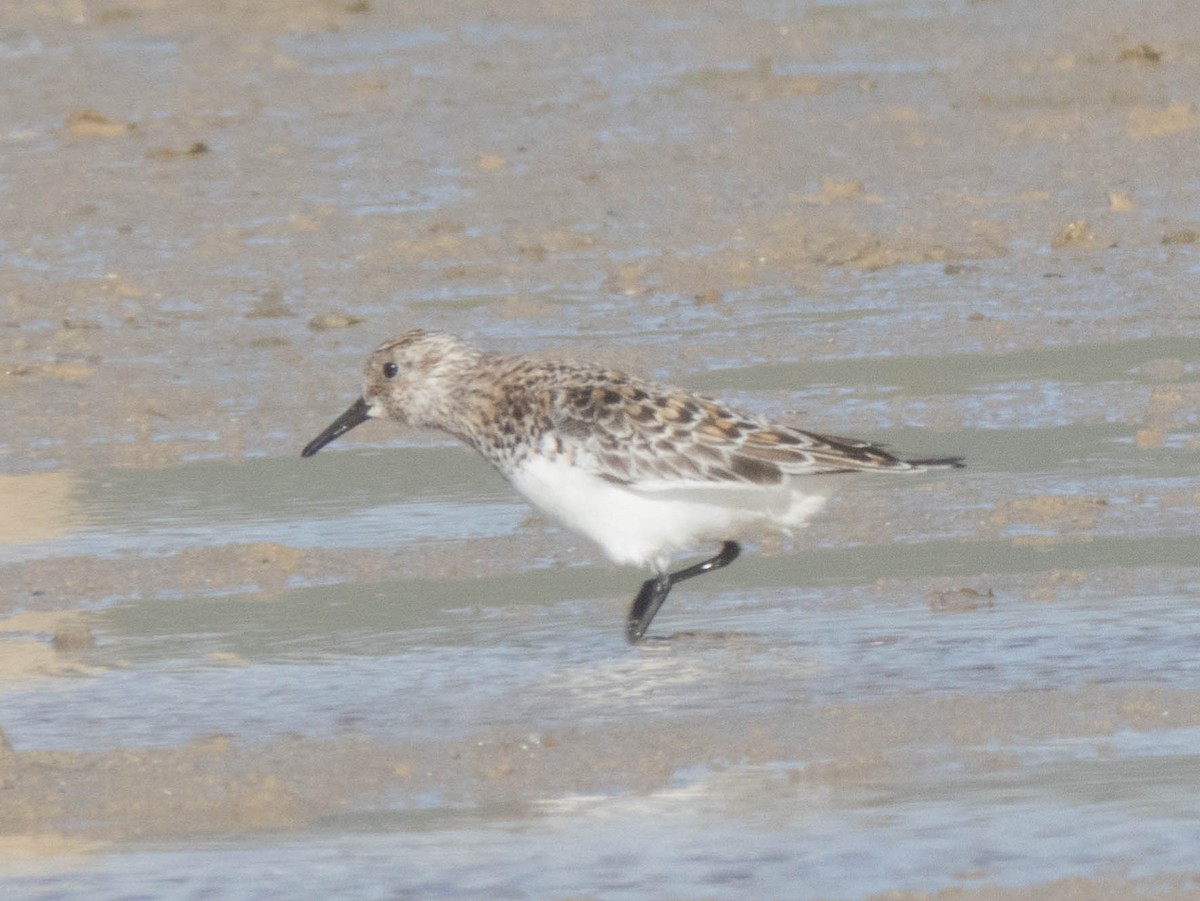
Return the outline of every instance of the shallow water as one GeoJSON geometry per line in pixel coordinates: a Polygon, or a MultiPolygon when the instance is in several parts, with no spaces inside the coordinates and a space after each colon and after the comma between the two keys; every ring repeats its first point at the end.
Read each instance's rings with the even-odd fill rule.
{"type": "MultiPolygon", "coordinates": [[[[801,553],[749,557],[673,596],[655,631],[688,633],[632,651],[620,639],[620,616],[638,576],[600,564],[564,567],[534,554],[512,561],[513,571],[491,575],[286,585],[266,596],[253,583],[210,592],[160,590],[106,601],[89,676],[4,693],[4,726],[23,748],[86,750],[185,745],[219,733],[243,741],[364,736],[383,742],[481,742],[494,733],[527,734],[529,743],[582,730],[603,748],[613,727],[644,723],[653,748],[655,724],[680,718],[699,725],[705,743],[661,750],[674,774],[665,787],[487,801],[399,789],[393,798],[365,799],[292,835],[256,834],[116,849],[58,875],[16,875],[10,888],[31,899],[82,890],[95,897],[119,897],[135,884],[159,897],[380,896],[381,891],[435,897],[554,897],[585,887],[603,897],[706,896],[864,897],[883,890],[1008,885],[1114,871],[1133,879],[1187,868],[1199,837],[1195,719],[1146,731],[1112,723],[1097,734],[1065,732],[930,745],[913,736],[864,752],[884,759],[831,782],[806,773],[829,762],[784,739],[768,764],[741,763],[726,737],[755,717],[793,722],[846,706],[904,704],[916,722],[937,698],[996,697],[1040,722],[1039,694],[1066,697],[1095,688],[1200,690],[1200,607],[1193,518],[1161,501],[1197,487],[1171,467],[1141,473],[1118,443],[1092,480],[1054,475],[1054,459],[883,484],[874,496],[922,518],[891,526],[891,540],[837,538],[856,506],[844,498],[801,553]],[[1058,520],[979,533],[983,497],[1016,479],[1033,495],[1105,496],[1101,513],[1125,503],[1120,527],[1093,522],[1082,540],[1062,542],[1058,520]],[[961,592],[955,578],[994,593],[961,592]],[[1013,543],[1042,535],[1049,545],[1013,543]]],[[[482,464],[455,450],[336,451],[320,461],[320,479],[300,483],[286,460],[194,464],[161,472],[98,475],[77,493],[87,531],[30,547],[41,555],[92,553],[165,555],[231,541],[356,550],[384,544],[401,557],[435,545],[539,531],[482,464]]],[[[1078,451],[1068,440],[1053,457],[1078,451]]]]}
{"type": "Polygon", "coordinates": [[[457,811],[412,809],[368,816],[335,818],[314,834],[248,849],[240,842],[216,842],[187,849],[156,848],[110,858],[100,873],[29,881],[45,893],[82,888],[110,897],[132,882],[159,897],[176,897],[182,882],[190,895],[211,892],[234,898],[334,895],[353,899],[405,894],[427,897],[563,897],[585,884],[603,897],[639,899],[647,892],[682,897],[730,896],[741,893],[794,898],[855,897],[896,889],[1019,884],[1120,867],[1131,878],[1190,866],[1199,835],[1193,787],[1200,765],[1195,755],[1155,757],[1151,765],[1118,753],[1114,759],[1041,763],[1021,772],[967,778],[951,773],[933,773],[902,788],[887,784],[864,785],[832,794],[808,785],[788,767],[750,768],[689,775],[678,785],[638,798],[577,797],[524,809],[457,811]],[[1157,798],[1112,796],[1110,786],[1150,782],[1157,798]],[[1087,830],[1064,831],[1060,823],[1065,818],[1087,817],[1087,830]],[[236,888],[220,871],[237,870],[236,888]],[[847,872],[853,871],[854,892],[847,893],[847,872]],[[1047,795],[1047,783],[1061,788],[1047,795]]]}

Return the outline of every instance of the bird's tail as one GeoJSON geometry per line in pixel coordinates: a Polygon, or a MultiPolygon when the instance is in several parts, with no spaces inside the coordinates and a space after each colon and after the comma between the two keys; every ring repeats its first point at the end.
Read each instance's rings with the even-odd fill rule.
{"type": "Polygon", "coordinates": [[[954,468],[956,469],[965,467],[965,461],[963,457],[946,457],[942,458],[935,458],[904,461],[912,466],[927,469],[954,468]]]}

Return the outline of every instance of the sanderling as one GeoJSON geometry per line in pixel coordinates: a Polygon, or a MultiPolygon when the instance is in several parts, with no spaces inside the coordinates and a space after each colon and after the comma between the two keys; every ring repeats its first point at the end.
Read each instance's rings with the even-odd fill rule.
{"type": "Polygon", "coordinates": [[[736,539],[761,526],[785,532],[804,525],[822,508],[840,475],[855,472],[917,472],[929,468],[962,466],[961,457],[904,461],[867,442],[803,431],[736,410],[709,398],[595,365],[484,352],[449,334],[412,329],[379,346],[366,361],[362,397],[301,451],[304,458],[371,417],[446,431],[475,449],[536,507],[568,528],[596,542],[614,563],[649,567],[655,575],[641,586],[626,619],[626,637],[631,644],[640,640],[674,584],[730,564],[741,551],[736,539]],[[722,542],[719,554],[676,572],[667,571],[673,556],[707,542],[722,542]]]}

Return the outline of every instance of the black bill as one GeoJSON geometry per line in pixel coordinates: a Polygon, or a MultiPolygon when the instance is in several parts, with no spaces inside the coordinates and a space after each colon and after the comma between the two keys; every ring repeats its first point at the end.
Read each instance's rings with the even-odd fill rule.
{"type": "Polygon", "coordinates": [[[368,414],[369,404],[361,397],[303,449],[301,455],[304,459],[315,454],[324,446],[370,418],[368,414]]]}

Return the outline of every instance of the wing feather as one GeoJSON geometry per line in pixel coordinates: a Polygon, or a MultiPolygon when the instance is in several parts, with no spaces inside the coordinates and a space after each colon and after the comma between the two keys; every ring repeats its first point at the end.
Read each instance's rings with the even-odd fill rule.
{"type": "Polygon", "coordinates": [[[818,434],[774,423],[734,409],[709,398],[643,381],[612,370],[579,368],[568,385],[547,386],[542,407],[564,450],[575,464],[588,467],[607,480],[619,483],[663,487],[778,484],[788,477],[868,470],[899,470],[913,467],[868,442],[818,434]]]}

